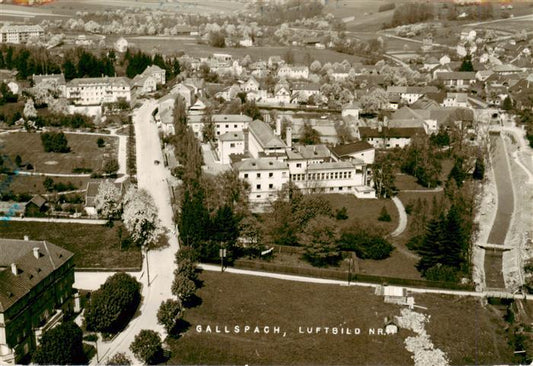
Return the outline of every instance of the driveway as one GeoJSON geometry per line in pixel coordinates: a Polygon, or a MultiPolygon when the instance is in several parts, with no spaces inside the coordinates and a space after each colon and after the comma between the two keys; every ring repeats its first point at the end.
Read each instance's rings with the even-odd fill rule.
{"type": "MultiPolygon", "coordinates": [[[[99,346],[100,361],[105,360],[118,352],[123,352],[127,354],[134,360],[133,356],[129,350],[129,346],[141,329],[149,329],[159,332],[164,339],[166,335],[163,327],[157,323],[157,311],[162,301],[172,297],[171,287],[175,265],[174,260],[175,254],[178,249],[178,241],[176,235],[170,234],[169,239],[169,246],[163,249],[150,251],[148,256],[150,284],[147,283],[147,272],[146,263],[143,263],[143,270],[139,277],[143,286],[142,291],[143,300],[139,310],[140,314],[132,320],[126,329],[110,342],[102,342],[99,346]]],[[[147,190],[151,194],[154,203],[158,209],[159,217],[164,228],[171,234],[175,228],[173,221],[173,214],[170,201],[170,195],[167,183],[167,178],[171,177],[169,170],[165,168],[163,164],[155,165],[154,160],[163,161],[160,141],[156,124],[152,120],[152,112],[158,104],[155,100],[146,100],[139,109],[134,112],[133,119],[135,126],[137,160],[137,170],[138,188],[147,190]]],[[[93,359],[93,364],[97,361],[93,359]]]]}

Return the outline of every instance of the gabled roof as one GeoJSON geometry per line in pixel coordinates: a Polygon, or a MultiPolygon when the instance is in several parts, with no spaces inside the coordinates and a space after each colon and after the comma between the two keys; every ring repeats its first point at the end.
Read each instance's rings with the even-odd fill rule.
{"type": "Polygon", "coordinates": [[[59,74],[55,74],[47,75],[48,74],[42,75],[33,75],[32,80],[33,78],[34,85],[37,85],[43,82],[47,82],[48,83],[52,82],[56,83],[60,85],[65,85],[66,83],[63,73],[59,74]]]}
{"type": "Polygon", "coordinates": [[[255,120],[249,123],[249,130],[251,134],[255,137],[263,148],[283,148],[287,146],[279,137],[275,135],[271,128],[265,123],[259,120],[255,120]]]}
{"type": "Polygon", "coordinates": [[[20,299],[30,292],[32,288],[36,286],[53,272],[72,258],[74,254],[60,247],[45,241],[13,240],[11,239],[0,239],[0,276],[0,312],[5,312],[20,299]],[[10,266],[15,263],[17,270],[16,276],[12,271],[10,266]],[[38,249],[38,259],[34,254],[34,248],[38,249]]]}
{"type": "Polygon", "coordinates": [[[338,145],[330,149],[338,158],[363,151],[372,150],[376,149],[372,145],[365,141],[357,141],[357,142],[346,144],[338,145]]]}
{"type": "Polygon", "coordinates": [[[47,200],[40,195],[36,195],[32,197],[32,199],[27,203],[32,203],[36,205],[36,206],[40,208],[46,204],[47,202],[47,200]]]}

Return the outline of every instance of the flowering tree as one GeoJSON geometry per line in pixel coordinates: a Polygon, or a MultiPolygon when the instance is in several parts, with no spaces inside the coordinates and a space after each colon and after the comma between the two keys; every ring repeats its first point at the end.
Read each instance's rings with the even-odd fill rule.
{"type": "Polygon", "coordinates": [[[159,236],[163,233],[157,211],[151,196],[146,190],[142,189],[138,190],[132,187],[126,193],[124,199],[123,221],[125,226],[130,233],[133,240],[140,245],[145,245],[155,242],[159,236]]]}
{"type": "Polygon", "coordinates": [[[99,185],[97,194],[95,198],[95,207],[100,214],[110,220],[118,214],[120,210],[120,199],[121,197],[119,188],[115,186],[112,182],[106,181],[99,185]]]}

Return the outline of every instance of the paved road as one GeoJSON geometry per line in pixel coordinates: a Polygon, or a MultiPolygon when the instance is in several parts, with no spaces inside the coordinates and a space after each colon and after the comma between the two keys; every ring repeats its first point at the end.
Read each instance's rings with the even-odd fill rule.
{"type": "MultiPolygon", "coordinates": [[[[504,147],[504,142],[501,136],[491,136],[491,144],[494,150],[491,153],[491,159],[493,167],[497,192],[497,209],[495,219],[487,241],[491,244],[504,244],[507,233],[509,229],[514,207],[514,199],[513,188],[507,154],[504,147]]],[[[486,250],[484,265],[486,287],[491,288],[505,288],[502,266],[502,252],[495,250],[486,250]]]]}
{"type": "MultiPolygon", "coordinates": [[[[140,308],[140,315],[133,319],[125,330],[110,342],[104,342],[99,345],[100,360],[105,360],[118,352],[125,352],[133,359],[129,347],[135,336],[141,329],[151,329],[160,333],[163,338],[167,335],[162,326],[158,325],[156,316],[160,303],[164,300],[172,297],[170,288],[173,278],[173,271],[175,267],[174,258],[175,252],[179,249],[176,235],[169,235],[169,247],[156,251],[149,251],[148,256],[150,279],[150,287],[147,283],[146,266],[143,266],[143,272],[139,276],[143,285],[142,292],[143,301],[140,308]]],[[[152,121],[151,114],[158,104],[153,100],[146,100],[140,109],[134,112],[133,120],[135,125],[137,160],[137,176],[139,188],[147,190],[153,196],[153,201],[158,209],[159,217],[163,226],[171,233],[174,229],[173,216],[166,179],[171,176],[169,171],[162,164],[155,165],[154,160],[163,161],[157,126],[152,121]]],[[[93,364],[97,361],[93,359],[93,364]]]]}
{"type": "MultiPolygon", "coordinates": [[[[228,267],[223,271],[231,273],[278,279],[285,280],[308,283],[329,284],[347,286],[347,281],[300,276],[275,273],[250,270],[239,269],[228,267]]],[[[511,295],[507,293],[494,291],[479,292],[473,291],[467,291],[451,290],[432,288],[424,288],[404,287],[408,292],[415,293],[426,293],[441,294],[457,296],[471,296],[475,297],[496,296],[510,296],[519,299],[533,300],[533,295],[527,295],[519,294],[511,295]]],[[[220,272],[220,266],[208,264],[199,264],[198,267],[203,270],[209,271],[220,272]]],[[[380,284],[360,282],[351,282],[350,286],[372,287],[373,288],[380,286],[380,284]]]]}

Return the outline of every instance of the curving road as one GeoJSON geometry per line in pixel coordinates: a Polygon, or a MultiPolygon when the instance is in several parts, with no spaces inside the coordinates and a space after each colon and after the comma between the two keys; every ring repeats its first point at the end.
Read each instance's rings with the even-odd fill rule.
{"type": "MultiPolygon", "coordinates": [[[[126,329],[110,342],[103,342],[98,345],[100,362],[104,362],[118,351],[128,354],[133,361],[135,359],[129,350],[129,346],[141,329],[151,329],[160,333],[163,339],[167,335],[163,327],[158,324],[156,315],[160,304],[163,300],[173,297],[171,293],[171,285],[173,278],[173,271],[175,267],[174,256],[179,247],[176,235],[170,234],[169,239],[169,246],[163,249],[150,251],[148,256],[150,284],[147,283],[146,265],[143,265],[143,272],[139,275],[142,285],[142,303],[139,310],[140,314],[132,320],[126,329]]],[[[171,177],[170,172],[163,164],[155,165],[154,160],[163,161],[157,126],[152,120],[152,112],[158,104],[155,100],[147,100],[139,109],[134,112],[133,119],[135,125],[137,160],[137,170],[138,188],[147,190],[152,196],[154,203],[157,207],[162,226],[167,229],[167,233],[174,233],[175,228],[167,179],[171,177]]],[[[92,364],[97,363],[94,358],[92,364]]]]}

